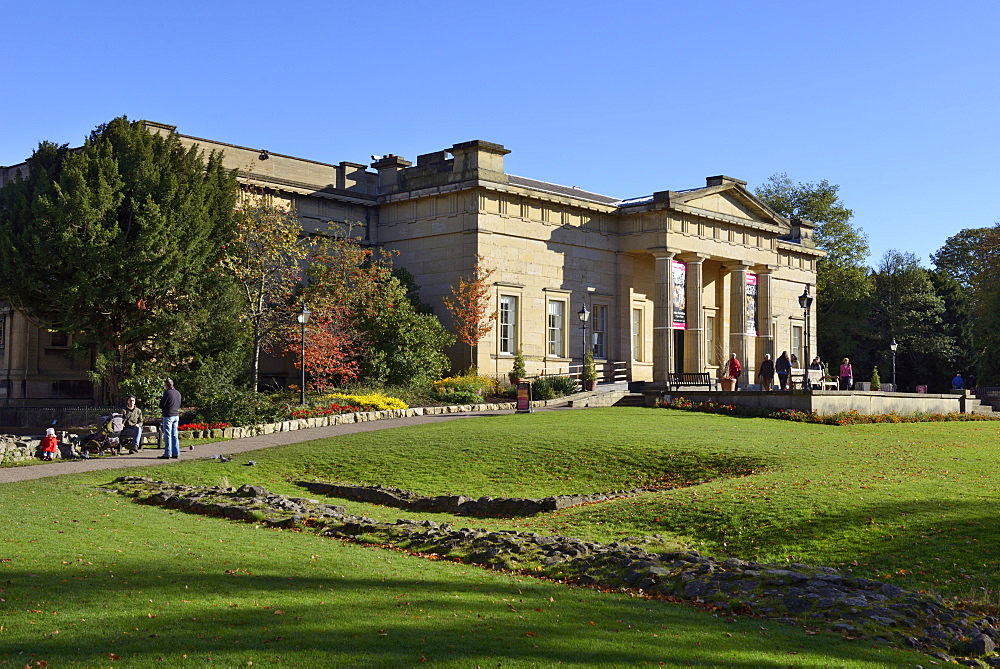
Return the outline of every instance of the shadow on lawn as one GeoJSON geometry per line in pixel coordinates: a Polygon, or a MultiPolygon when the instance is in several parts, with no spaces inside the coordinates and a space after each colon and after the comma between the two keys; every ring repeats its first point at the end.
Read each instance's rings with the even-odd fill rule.
{"type": "MultiPolygon", "coordinates": [[[[833,639],[817,648],[815,636],[808,641],[795,628],[748,619],[727,624],[685,607],[639,599],[610,598],[585,589],[571,589],[546,583],[494,583],[442,580],[295,578],[279,575],[225,575],[195,574],[146,568],[124,582],[106,575],[66,581],[62,572],[5,572],[6,630],[0,642],[0,658],[28,664],[43,660],[54,666],[102,662],[117,656],[127,662],[185,661],[218,663],[275,662],[404,666],[426,661],[469,663],[486,660],[547,665],[566,662],[616,666],[646,663],[765,666],[758,654],[753,660],[734,657],[747,641],[752,647],[782,655],[791,652],[797,662],[832,662],[871,658],[871,651],[833,639]],[[20,644],[9,641],[28,633],[32,641],[20,644]]],[[[122,574],[137,565],[120,565],[122,574]]]]}
{"type": "Polygon", "coordinates": [[[1000,561],[1000,525],[992,508],[982,501],[924,499],[872,502],[853,510],[837,513],[823,512],[758,533],[755,538],[757,545],[798,546],[806,553],[814,548],[828,552],[831,545],[840,547],[837,563],[860,575],[892,580],[902,587],[930,589],[945,594],[967,597],[972,590],[985,588],[993,592],[994,604],[998,600],[1000,561]]]}

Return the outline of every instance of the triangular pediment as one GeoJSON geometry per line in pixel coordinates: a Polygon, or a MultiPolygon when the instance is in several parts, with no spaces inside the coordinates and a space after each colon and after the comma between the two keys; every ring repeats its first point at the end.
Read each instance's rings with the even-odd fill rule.
{"type": "Polygon", "coordinates": [[[727,184],[671,194],[671,205],[688,211],[695,210],[704,211],[708,216],[725,218],[731,220],[744,220],[759,225],[761,224],[789,228],[789,222],[771,209],[753,195],[737,184],[727,184]]]}

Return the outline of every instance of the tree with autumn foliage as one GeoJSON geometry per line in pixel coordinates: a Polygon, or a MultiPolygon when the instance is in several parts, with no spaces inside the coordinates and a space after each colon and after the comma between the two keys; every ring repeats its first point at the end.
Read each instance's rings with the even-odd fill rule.
{"type": "Polygon", "coordinates": [[[250,363],[251,388],[257,390],[261,349],[269,351],[280,339],[278,335],[290,320],[289,304],[301,277],[300,262],[305,258],[306,248],[301,236],[302,227],[294,210],[275,202],[272,194],[262,189],[252,187],[243,190],[237,213],[235,238],[224,246],[225,254],[220,262],[220,268],[235,280],[240,289],[242,308],[242,321],[248,328],[252,343],[252,357],[250,363]]]}
{"type": "Polygon", "coordinates": [[[489,313],[491,303],[489,278],[495,273],[495,269],[487,269],[483,264],[483,256],[476,254],[472,272],[468,275],[459,276],[458,284],[451,287],[451,297],[445,297],[443,301],[452,316],[459,340],[470,347],[470,368],[475,366],[474,350],[484,336],[492,330],[497,313],[495,309],[489,313]]]}
{"type": "MultiPolygon", "coordinates": [[[[347,231],[333,229],[328,236],[319,239],[309,255],[302,298],[313,314],[306,329],[306,363],[313,387],[320,387],[360,378],[373,383],[401,385],[420,384],[440,377],[450,364],[443,350],[454,341],[434,315],[419,313],[408,295],[407,290],[393,274],[392,258],[394,254],[363,245],[347,231]]],[[[290,353],[298,351],[301,333],[289,332],[286,348],[290,353]]]]}

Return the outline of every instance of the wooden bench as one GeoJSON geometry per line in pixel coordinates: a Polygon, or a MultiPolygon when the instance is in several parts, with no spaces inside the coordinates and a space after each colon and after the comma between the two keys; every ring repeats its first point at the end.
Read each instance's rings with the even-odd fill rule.
{"type": "Polygon", "coordinates": [[[704,386],[711,390],[717,388],[717,380],[710,374],[706,372],[682,372],[680,373],[667,373],[667,380],[668,387],[671,391],[683,387],[700,386],[704,386]]]}

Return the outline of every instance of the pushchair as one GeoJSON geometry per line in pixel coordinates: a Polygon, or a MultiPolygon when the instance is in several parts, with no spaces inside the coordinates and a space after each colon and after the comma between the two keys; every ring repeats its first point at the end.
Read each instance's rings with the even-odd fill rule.
{"type": "Polygon", "coordinates": [[[124,426],[124,416],[120,413],[113,413],[107,416],[100,416],[100,426],[96,432],[82,436],[80,440],[80,449],[82,457],[87,457],[91,454],[103,455],[109,452],[118,456],[121,452],[120,435],[124,426]]]}

